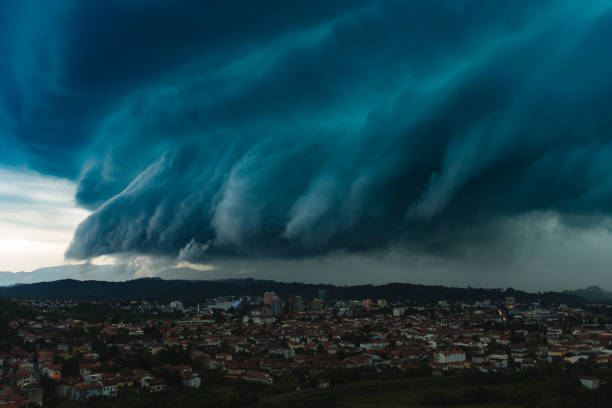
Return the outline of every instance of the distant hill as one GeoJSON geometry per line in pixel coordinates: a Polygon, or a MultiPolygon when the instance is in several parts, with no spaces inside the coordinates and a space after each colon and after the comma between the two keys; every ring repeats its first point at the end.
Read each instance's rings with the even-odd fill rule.
{"type": "MultiPolygon", "coordinates": [[[[83,280],[112,281],[125,281],[130,279],[134,279],[134,274],[122,265],[97,265],[89,263],[83,263],[79,264],[72,264],[41,268],[30,272],[0,272],[0,286],[8,286],[16,284],[22,284],[48,282],[66,279],[83,280]]],[[[204,280],[217,279],[227,276],[227,272],[219,270],[202,271],[185,267],[169,268],[159,271],[159,277],[166,279],[193,280],[204,280]]]]}
{"type": "Polygon", "coordinates": [[[30,272],[0,272],[0,286],[5,286],[17,284],[22,284],[54,281],[68,278],[82,280],[125,280],[131,277],[125,273],[122,267],[113,265],[96,265],[88,263],[81,263],[83,264],[65,265],[41,268],[30,272]]]}
{"type": "Polygon", "coordinates": [[[296,283],[287,283],[265,280],[243,279],[234,279],[207,281],[153,279],[149,278],[121,282],[83,281],[68,279],[0,288],[0,297],[49,298],[66,299],[113,300],[132,300],[155,299],[162,300],[181,299],[187,301],[196,301],[219,296],[261,296],[267,291],[274,291],[284,299],[291,295],[300,295],[307,299],[316,298],[319,289],[327,289],[330,297],[337,299],[385,299],[389,301],[408,300],[421,303],[434,303],[442,299],[452,302],[472,302],[488,299],[495,301],[503,300],[508,296],[512,296],[521,302],[534,302],[539,301],[544,304],[566,303],[571,304],[584,304],[584,299],[577,295],[568,293],[548,292],[535,294],[517,290],[458,288],[397,283],[382,285],[337,286],[331,285],[296,283]]]}
{"type": "Polygon", "coordinates": [[[597,286],[591,286],[585,289],[581,289],[570,291],[566,291],[563,293],[579,296],[583,298],[588,301],[599,302],[612,302],[612,292],[607,291],[597,286]]]}

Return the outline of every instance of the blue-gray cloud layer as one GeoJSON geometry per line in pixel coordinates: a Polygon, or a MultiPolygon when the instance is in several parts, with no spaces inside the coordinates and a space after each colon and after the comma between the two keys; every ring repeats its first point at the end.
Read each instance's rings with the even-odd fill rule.
{"type": "Polygon", "coordinates": [[[4,26],[0,49],[10,63],[2,65],[0,137],[19,152],[0,153],[3,162],[23,162],[40,171],[78,180],[77,202],[94,211],[78,228],[67,256],[80,259],[123,252],[176,255],[194,260],[208,255],[303,256],[337,250],[359,251],[418,243],[426,252],[454,247],[453,234],[504,217],[540,210],[552,210],[568,216],[609,215],[612,209],[612,102],[612,9],[603,1],[372,1],[244,2],[149,2],[93,1],[2,3],[4,26]]]}

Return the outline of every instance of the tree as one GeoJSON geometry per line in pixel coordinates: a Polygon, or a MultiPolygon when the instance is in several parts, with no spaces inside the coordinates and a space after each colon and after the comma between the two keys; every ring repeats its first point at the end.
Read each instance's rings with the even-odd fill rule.
{"type": "Polygon", "coordinates": [[[512,344],[523,343],[526,341],[525,336],[520,332],[512,332],[510,338],[510,340],[512,344]]]}
{"type": "Polygon", "coordinates": [[[62,378],[71,377],[75,377],[79,375],[79,367],[80,355],[78,354],[65,360],[62,365],[62,378]]]}

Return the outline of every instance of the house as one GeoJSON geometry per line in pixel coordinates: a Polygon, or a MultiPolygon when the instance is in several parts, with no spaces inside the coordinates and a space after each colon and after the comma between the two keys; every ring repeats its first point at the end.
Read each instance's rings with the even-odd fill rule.
{"type": "Polygon", "coordinates": [[[122,376],[117,379],[117,387],[120,388],[130,388],[134,386],[134,378],[130,376],[122,376]]]}
{"type": "Polygon", "coordinates": [[[371,340],[371,341],[359,344],[361,348],[367,350],[382,350],[386,349],[389,345],[390,344],[386,341],[382,340],[371,340]]]}
{"type": "Polygon", "coordinates": [[[82,376],[86,376],[99,369],[100,365],[100,363],[95,362],[97,363],[80,363],[79,366],[79,374],[82,376]]]}
{"type": "Polygon", "coordinates": [[[232,360],[232,355],[229,353],[217,353],[215,358],[218,360],[224,360],[228,361],[232,360]]]}
{"type": "Polygon", "coordinates": [[[488,360],[488,363],[492,366],[496,368],[507,368],[508,364],[508,360],[503,358],[490,356],[488,360]]]}
{"type": "Polygon", "coordinates": [[[190,375],[193,371],[191,366],[187,365],[180,365],[178,366],[174,366],[170,368],[170,370],[177,373],[182,377],[188,375],[190,375]]]}
{"type": "Polygon", "coordinates": [[[46,376],[55,380],[60,380],[61,378],[61,368],[62,368],[61,364],[58,364],[43,368],[43,372],[46,376]]]}
{"type": "Polygon", "coordinates": [[[229,369],[231,370],[228,370],[225,376],[226,379],[233,380],[237,380],[241,378],[243,374],[243,370],[235,370],[229,369]]]}
{"type": "Polygon", "coordinates": [[[330,381],[327,379],[320,379],[318,384],[318,388],[329,388],[330,386],[330,381]]]}
{"type": "Polygon", "coordinates": [[[82,356],[83,360],[90,361],[96,361],[99,359],[99,355],[96,353],[88,353],[82,356]]]}
{"type": "Polygon", "coordinates": [[[81,384],[71,387],[69,398],[75,400],[79,401],[83,401],[88,399],[92,397],[102,396],[103,389],[103,385],[100,381],[87,384],[81,384]]]}
{"type": "Polygon", "coordinates": [[[272,384],[273,380],[271,376],[265,373],[258,371],[251,371],[246,374],[242,376],[242,379],[246,381],[262,383],[263,384],[272,384]]]}
{"type": "Polygon", "coordinates": [[[598,388],[600,384],[598,379],[594,377],[588,376],[584,376],[580,377],[580,383],[585,387],[592,390],[598,388]]]}
{"type": "Polygon", "coordinates": [[[12,379],[17,387],[25,387],[31,385],[37,381],[33,371],[28,368],[20,368],[12,375],[12,379]]]}
{"type": "Polygon", "coordinates": [[[58,352],[68,352],[70,350],[68,346],[64,344],[58,344],[57,349],[58,352]]]}
{"type": "Polygon", "coordinates": [[[19,407],[28,405],[28,400],[22,396],[14,392],[12,388],[6,387],[0,387],[0,407],[19,407]]]}
{"type": "Polygon", "coordinates": [[[201,385],[201,378],[198,373],[188,372],[190,373],[185,373],[182,378],[182,382],[184,387],[191,388],[199,388],[201,385]]]}
{"type": "Polygon", "coordinates": [[[103,379],[101,382],[103,386],[102,393],[103,396],[109,398],[115,398],[117,397],[119,380],[117,379],[103,379]]]}
{"type": "Polygon", "coordinates": [[[393,317],[400,317],[404,315],[406,310],[406,308],[404,307],[394,307],[392,311],[392,312],[393,317]]]}
{"type": "Polygon", "coordinates": [[[150,348],[149,348],[152,355],[156,355],[157,354],[166,348],[162,346],[150,346],[150,348]]]}
{"type": "Polygon", "coordinates": [[[157,379],[149,376],[145,376],[141,381],[142,387],[146,389],[150,393],[164,392],[167,388],[167,382],[163,379],[157,379]]]}
{"type": "Polygon", "coordinates": [[[71,388],[81,383],[81,379],[74,377],[67,377],[69,378],[65,378],[61,379],[57,387],[57,393],[59,396],[67,398],[70,397],[71,388]]]}
{"type": "Polygon", "coordinates": [[[347,358],[342,361],[342,365],[347,368],[354,368],[367,366],[371,366],[374,362],[374,358],[370,355],[360,355],[356,356],[352,356],[347,358]]]}
{"type": "Polygon", "coordinates": [[[291,350],[302,349],[304,348],[304,344],[297,342],[289,340],[287,343],[288,343],[289,347],[291,350]]]}
{"type": "Polygon", "coordinates": [[[289,359],[295,355],[295,353],[294,349],[286,348],[271,348],[268,350],[270,355],[281,355],[284,359],[289,359]]]}
{"type": "Polygon", "coordinates": [[[532,368],[537,366],[537,361],[531,358],[524,358],[520,360],[522,361],[517,361],[520,365],[521,369],[532,368]]]}
{"type": "Polygon", "coordinates": [[[442,351],[434,353],[434,361],[440,364],[447,364],[452,363],[463,362],[466,360],[466,356],[463,351],[455,350],[449,351],[442,351]]]}

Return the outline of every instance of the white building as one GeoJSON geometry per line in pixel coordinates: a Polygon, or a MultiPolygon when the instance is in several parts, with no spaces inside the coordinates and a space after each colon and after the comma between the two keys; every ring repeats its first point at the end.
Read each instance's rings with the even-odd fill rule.
{"type": "Polygon", "coordinates": [[[99,373],[94,373],[96,374],[91,374],[83,375],[84,382],[87,384],[97,382],[103,379],[103,375],[99,373]]]}
{"type": "Polygon", "coordinates": [[[406,308],[402,307],[394,307],[393,310],[393,317],[400,317],[404,315],[405,311],[406,308]]]}
{"type": "Polygon", "coordinates": [[[107,380],[102,380],[101,382],[103,386],[102,390],[102,394],[104,397],[111,398],[116,398],[118,394],[118,380],[114,379],[105,379],[107,380]]]}
{"type": "Polygon", "coordinates": [[[580,383],[587,388],[592,390],[598,388],[600,384],[598,379],[594,377],[584,376],[583,375],[580,379],[580,383]]]}
{"type": "Polygon", "coordinates": [[[149,393],[153,393],[162,392],[167,389],[167,385],[165,379],[154,378],[150,376],[144,376],[141,381],[141,388],[148,390],[149,393]]]}
{"type": "Polygon", "coordinates": [[[198,373],[191,373],[183,376],[183,386],[190,388],[198,388],[201,386],[202,382],[201,383],[201,378],[198,373]]]}
{"type": "Polygon", "coordinates": [[[268,374],[261,372],[252,371],[242,376],[242,379],[246,381],[255,382],[265,384],[271,384],[273,383],[273,379],[268,374]]]}
{"type": "Polygon", "coordinates": [[[213,310],[219,310],[226,311],[235,306],[235,302],[231,302],[227,301],[225,302],[219,302],[215,304],[209,305],[208,309],[213,310]]]}
{"type": "Polygon", "coordinates": [[[466,361],[466,356],[463,351],[455,350],[449,351],[441,351],[434,354],[434,361],[438,363],[443,364],[462,362],[466,361]]]}

